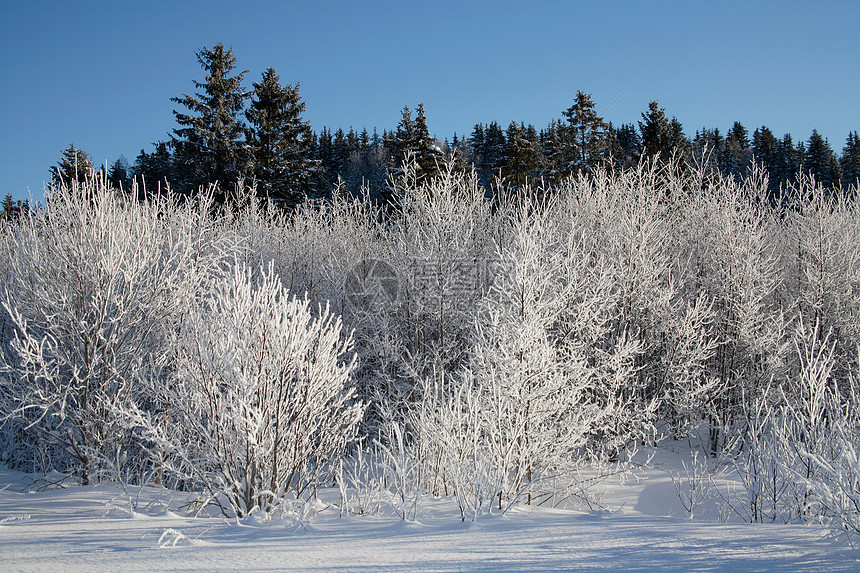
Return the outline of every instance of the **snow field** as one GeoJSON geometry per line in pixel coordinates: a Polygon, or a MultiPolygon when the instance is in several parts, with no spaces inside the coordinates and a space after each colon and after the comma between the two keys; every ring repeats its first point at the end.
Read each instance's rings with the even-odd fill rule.
{"type": "Polygon", "coordinates": [[[33,490],[33,477],[4,469],[0,474],[0,560],[4,571],[427,571],[562,571],[589,570],[638,571],[856,571],[860,566],[857,552],[842,538],[833,538],[824,527],[804,525],[719,523],[718,500],[710,499],[693,520],[684,512],[670,477],[681,472],[680,461],[684,456],[663,450],[652,460],[650,467],[636,472],[637,479],[606,479],[601,500],[607,509],[588,512],[542,507],[517,506],[502,516],[485,516],[474,522],[462,522],[452,498],[424,499],[419,522],[405,522],[385,512],[371,516],[340,515],[336,487],[322,490],[316,516],[302,524],[289,517],[262,523],[253,516],[240,524],[217,517],[192,517],[181,510],[189,495],[153,488],[129,488],[138,508],[131,512],[128,498],[119,486],[111,484],[33,490]]]}

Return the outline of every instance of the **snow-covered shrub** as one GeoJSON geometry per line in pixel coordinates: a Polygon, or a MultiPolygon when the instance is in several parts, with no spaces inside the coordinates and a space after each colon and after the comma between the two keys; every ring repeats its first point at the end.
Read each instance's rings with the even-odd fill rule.
{"type": "Polygon", "coordinates": [[[481,298],[487,289],[494,246],[491,231],[494,219],[484,193],[474,174],[459,173],[450,165],[438,176],[407,189],[404,185],[414,174],[415,165],[406,164],[402,179],[397,185],[400,209],[392,223],[390,235],[393,251],[390,263],[400,281],[399,302],[390,318],[394,320],[404,346],[400,358],[401,391],[399,397],[407,402],[421,399],[422,379],[444,372],[453,372],[466,363],[474,336],[474,321],[481,298]]]}
{"type": "Polygon", "coordinates": [[[852,437],[841,432],[836,442],[839,456],[834,461],[811,457],[821,475],[821,479],[810,482],[810,498],[820,505],[824,519],[837,532],[847,532],[853,536],[860,536],[860,448],[858,448],[858,432],[855,427],[852,437]]]}
{"type": "Polygon", "coordinates": [[[785,214],[787,228],[783,256],[786,279],[783,294],[788,306],[809,325],[818,325],[820,339],[827,335],[835,344],[834,365],[837,377],[846,380],[855,360],[857,347],[860,342],[860,223],[856,197],[846,192],[831,192],[809,177],[801,177],[790,191],[793,200],[785,214]]]}
{"type": "Polygon", "coordinates": [[[699,457],[698,452],[694,452],[688,465],[687,460],[682,461],[682,471],[671,476],[674,488],[682,506],[692,519],[698,507],[709,500],[713,495],[707,459],[702,461],[699,457]]]}
{"type": "Polygon", "coordinates": [[[783,279],[780,258],[782,230],[779,218],[762,200],[767,182],[753,177],[742,182],[713,176],[699,193],[687,203],[684,215],[688,220],[684,228],[682,256],[689,260],[686,278],[689,301],[704,295],[712,307],[712,341],[716,346],[707,362],[707,375],[716,381],[706,400],[706,414],[710,422],[709,451],[714,456],[734,437],[732,427],[756,413],[743,411],[743,403],[751,407],[762,394],[772,379],[783,374],[787,352],[785,308],[776,295],[783,279]]]}
{"type": "MultiPolygon", "coordinates": [[[[114,409],[139,399],[148,400],[142,378],[160,375],[166,336],[179,319],[188,298],[197,292],[198,279],[209,274],[213,259],[207,255],[208,234],[214,224],[205,193],[200,202],[181,205],[170,195],[149,203],[141,203],[109,187],[105,180],[91,176],[85,183],[57,186],[49,192],[44,207],[30,212],[5,232],[4,256],[8,258],[9,272],[2,295],[4,312],[14,328],[10,338],[4,339],[3,358],[2,415],[26,446],[13,453],[11,464],[25,466],[38,462],[36,469],[74,472],[85,484],[112,466],[114,474],[127,473],[124,466],[141,462],[140,452],[126,424],[114,415],[114,409]]],[[[218,251],[216,240],[210,245],[218,251]]]]}
{"type": "Polygon", "coordinates": [[[821,339],[819,324],[809,328],[801,321],[796,330],[794,343],[797,367],[786,374],[781,384],[773,384],[743,405],[744,429],[731,449],[733,467],[740,477],[743,488],[741,495],[727,501],[735,513],[750,522],[782,522],[827,520],[847,529],[857,522],[856,492],[842,489],[858,479],[852,461],[860,433],[860,418],[856,409],[859,399],[852,380],[847,382],[836,379],[836,344],[827,334],[821,339]]]}
{"type": "Polygon", "coordinates": [[[351,376],[355,366],[355,356],[350,356],[351,338],[343,336],[341,322],[323,306],[316,313],[308,300],[292,297],[270,266],[268,272],[256,272],[240,263],[224,277],[214,280],[206,296],[190,308],[172,344],[172,374],[153,383],[152,394],[166,407],[158,413],[136,408],[125,413],[172,475],[204,489],[211,502],[221,504],[222,510],[242,518],[258,510],[268,514],[278,508],[288,496],[305,497],[333,474],[342,454],[354,438],[364,406],[354,401],[351,376]]]}
{"type": "Polygon", "coordinates": [[[626,341],[592,352],[595,335],[613,315],[612,276],[595,269],[594,258],[580,252],[569,253],[568,237],[557,233],[555,199],[544,200],[527,188],[519,198],[507,198],[504,240],[495,244],[493,281],[474,318],[473,342],[465,366],[434,384],[424,383],[423,400],[415,417],[419,437],[432,444],[434,480],[451,487],[465,520],[495,508],[501,512],[520,502],[531,502],[535,495],[554,495],[541,489],[544,478],[570,466],[570,461],[592,448],[600,450],[609,443],[616,454],[631,435],[647,426],[648,408],[631,408],[638,341],[626,341]]]}
{"type": "Polygon", "coordinates": [[[427,478],[427,491],[434,496],[451,495],[457,502],[461,519],[474,521],[483,514],[491,513],[505,482],[505,467],[500,464],[490,439],[487,414],[486,392],[477,387],[473,373],[467,369],[455,374],[425,381],[424,400],[410,418],[423,447],[431,452],[429,459],[430,472],[427,478]]]}
{"type": "Polygon", "coordinates": [[[838,373],[837,340],[831,341],[828,334],[821,340],[817,324],[815,328],[799,329],[797,347],[801,368],[794,384],[787,385],[783,395],[783,425],[779,428],[783,451],[778,452],[780,461],[798,482],[795,493],[796,503],[806,520],[824,520],[837,531],[846,531],[854,535],[860,535],[860,436],[860,389],[857,385],[857,366],[850,372],[847,381],[834,376],[838,373]]]}

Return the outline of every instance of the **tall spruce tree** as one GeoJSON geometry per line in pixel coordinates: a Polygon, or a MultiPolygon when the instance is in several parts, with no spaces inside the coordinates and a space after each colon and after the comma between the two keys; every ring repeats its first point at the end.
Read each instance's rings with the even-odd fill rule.
{"type": "Polygon", "coordinates": [[[636,167],[639,161],[641,144],[639,132],[634,124],[631,123],[627,124],[623,124],[616,129],[610,129],[610,153],[612,158],[613,166],[623,169],[631,169],[636,167]]]}
{"type": "Polygon", "coordinates": [[[185,107],[189,113],[173,110],[179,128],[175,129],[171,142],[174,152],[175,178],[184,191],[194,191],[198,186],[218,182],[222,188],[219,197],[224,198],[224,187],[231,185],[246,172],[247,160],[243,139],[245,127],[240,117],[249,94],[242,89],[242,82],[247,70],[232,76],[236,63],[232,48],[225,48],[222,43],[217,43],[212,49],[204,48],[196,53],[198,62],[206,72],[203,82],[194,81],[195,88],[200,91],[193,95],[185,94],[170,100],[185,107]]]}
{"type": "Polygon", "coordinates": [[[674,115],[669,122],[669,140],[668,144],[670,156],[675,158],[678,162],[679,166],[686,169],[691,150],[691,143],[684,133],[682,124],[674,115]]]}
{"type": "Polygon", "coordinates": [[[438,174],[441,166],[444,161],[444,153],[438,142],[430,135],[423,103],[420,103],[416,109],[416,116],[413,120],[409,106],[404,106],[401,120],[396,130],[392,160],[392,168],[395,175],[402,173],[403,162],[410,154],[415,162],[417,182],[422,182],[438,174]]]}
{"type": "Polygon", "coordinates": [[[495,177],[499,176],[506,160],[505,153],[507,145],[504,131],[498,122],[492,121],[485,129],[484,149],[482,167],[485,177],[485,183],[488,187],[494,183],[495,177]]]}
{"type": "Polygon", "coordinates": [[[734,177],[740,179],[747,175],[752,159],[752,152],[747,130],[741,123],[736,121],[728,132],[724,141],[723,146],[719,155],[719,164],[720,168],[723,173],[734,177]]]}
{"type": "Polygon", "coordinates": [[[590,171],[605,159],[606,143],[606,124],[600,116],[595,112],[595,105],[590,95],[578,90],[574,104],[563,113],[568,123],[562,127],[562,169],[567,172],[590,171]]]}
{"type": "Polygon", "coordinates": [[[108,172],[108,179],[115,189],[121,189],[125,191],[129,191],[131,187],[131,179],[128,161],[122,154],[111,166],[108,172]]]}
{"type": "Polygon", "coordinates": [[[841,183],[841,170],[832,149],[827,140],[820,135],[817,130],[813,130],[812,134],[809,139],[804,158],[804,169],[815,177],[817,181],[827,188],[833,188],[837,186],[841,183]]]}
{"type": "Polygon", "coordinates": [[[55,185],[60,183],[60,181],[69,185],[74,181],[82,184],[89,176],[90,172],[93,168],[93,163],[88,153],[78,148],[73,143],[63,150],[60,160],[55,167],[51,169],[51,183],[55,185]]]}
{"type": "Polygon", "coordinates": [[[779,162],[781,166],[780,175],[781,181],[786,182],[793,181],[799,174],[804,161],[805,149],[802,142],[794,146],[791,135],[787,133],[783,136],[779,146],[779,162]]]}
{"type": "Polygon", "coordinates": [[[438,141],[430,135],[423,103],[419,103],[416,112],[416,116],[413,127],[413,140],[412,147],[415,154],[418,172],[417,174],[419,182],[428,180],[438,175],[445,160],[445,155],[438,141]]]}
{"type": "Polygon", "coordinates": [[[50,182],[55,185],[61,182],[70,185],[74,182],[82,183],[88,178],[93,166],[90,156],[85,152],[77,147],[72,143],[70,146],[63,150],[61,158],[56,167],[52,168],[50,182]]]}
{"type": "Polygon", "coordinates": [[[860,187],[860,138],[857,131],[850,133],[847,139],[840,158],[840,164],[842,172],[842,180],[843,188],[847,189],[853,187],[855,188],[860,187]]]}
{"type": "Polygon", "coordinates": [[[715,170],[719,169],[719,163],[718,159],[723,149],[724,140],[718,128],[711,129],[703,127],[701,131],[697,130],[694,138],[691,144],[691,154],[694,161],[703,168],[715,170]]]}
{"type": "Polygon", "coordinates": [[[761,165],[768,174],[768,191],[771,197],[775,197],[781,186],[786,182],[781,179],[782,162],[780,155],[780,145],[778,140],[769,128],[762,126],[754,131],[752,141],[752,146],[753,160],[757,163],[761,165]]]}
{"type": "Polygon", "coordinates": [[[542,154],[536,130],[531,124],[527,127],[520,123],[512,122],[506,132],[506,144],[505,161],[502,172],[508,184],[517,189],[522,188],[528,180],[535,179],[541,167],[542,154]]]}
{"type": "Polygon", "coordinates": [[[299,84],[281,86],[279,77],[273,67],[269,67],[263,74],[260,82],[253,83],[253,92],[246,116],[249,125],[245,135],[250,157],[250,172],[256,180],[258,195],[270,197],[276,203],[286,206],[295,206],[310,190],[311,182],[319,164],[312,159],[310,146],[312,135],[310,124],[301,118],[305,105],[299,94],[299,84]]]}
{"type": "Polygon", "coordinates": [[[0,220],[8,221],[12,221],[18,218],[28,210],[28,203],[21,200],[14,200],[12,194],[8,192],[3,201],[2,208],[2,212],[0,212],[0,220]]]}
{"type": "Polygon", "coordinates": [[[665,114],[665,110],[659,107],[659,103],[655,100],[650,102],[648,112],[642,113],[642,119],[639,123],[641,135],[641,154],[646,157],[651,158],[659,156],[664,161],[670,158],[672,150],[670,143],[671,139],[669,120],[665,114]]]}
{"type": "Polygon", "coordinates": [[[539,137],[544,166],[541,176],[550,182],[556,182],[564,176],[558,166],[563,163],[562,155],[563,147],[561,135],[561,124],[557,119],[553,118],[548,126],[540,132],[539,137]]]}
{"type": "Polygon", "coordinates": [[[134,177],[138,178],[139,194],[153,195],[166,189],[173,179],[172,162],[170,151],[166,142],[156,142],[153,153],[148,153],[142,149],[136,158],[132,170],[134,177]]]}

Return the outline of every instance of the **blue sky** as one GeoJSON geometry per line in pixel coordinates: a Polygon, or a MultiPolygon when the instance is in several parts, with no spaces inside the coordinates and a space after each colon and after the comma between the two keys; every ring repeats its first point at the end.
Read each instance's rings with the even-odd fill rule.
{"type": "Polygon", "coordinates": [[[0,47],[4,56],[0,69],[0,194],[26,198],[28,187],[38,199],[49,170],[70,142],[88,152],[97,163],[113,162],[121,153],[132,162],[141,149],[166,138],[174,125],[171,97],[194,91],[192,80],[204,77],[194,52],[219,41],[234,48],[239,68],[250,70],[245,82],[257,81],[267,66],[275,67],[284,83],[299,82],[311,127],[395,128],[403,106],[425,103],[430,131],[440,138],[469,133],[475,123],[522,121],[543,128],[571,104],[577,90],[592,94],[599,112],[630,87],[603,115],[615,124],[636,122],[652,98],[681,121],[688,136],[703,126],[726,129],[739,120],[750,130],[765,124],[777,134],[791,133],[796,141],[806,140],[815,128],[840,152],[849,132],[860,128],[860,3],[854,0],[805,2],[612,1],[448,2],[319,1],[315,2],[51,2],[5,1],[0,9],[0,47]]]}

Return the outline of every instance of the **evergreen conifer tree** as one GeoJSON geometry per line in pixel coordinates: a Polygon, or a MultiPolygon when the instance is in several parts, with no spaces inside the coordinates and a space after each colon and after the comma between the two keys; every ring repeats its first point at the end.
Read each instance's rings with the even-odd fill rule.
{"type": "Polygon", "coordinates": [[[779,141],[768,127],[762,126],[754,131],[752,142],[752,150],[754,161],[763,166],[769,177],[769,183],[768,188],[770,196],[774,197],[784,183],[781,179],[781,169],[780,146],[779,141]]]}
{"type": "Polygon", "coordinates": [[[860,138],[858,138],[858,131],[850,132],[840,158],[840,163],[842,174],[842,180],[843,188],[860,187],[860,138]]]}
{"type": "Polygon", "coordinates": [[[516,188],[522,188],[528,180],[535,178],[539,170],[542,157],[537,133],[534,127],[530,125],[526,128],[522,123],[511,122],[506,132],[506,144],[505,161],[502,173],[508,184],[516,188]]]}
{"type": "Polygon", "coordinates": [[[568,172],[589,171],[601,163],[605,157],[606,125],[602,118],[595,112],[595,105],[590,96],[581,91],[577,91],[576,100],[573,105],[564,112],[567,123],[562,130],[563,157],[562,168],[568,172]]]}
{"type": "Polygon", "coordinates": [[[796,146],[794,145],[790,134],[785,134],[780,142],[779,148],[780,180],[783,182],[793,181],[800,172],[804,159],[805,149],[801,142],[796,146]]]}
{"type": "Polygon", "coordinates": [[[28,207],[27,202],[20,200],[14,200],[12,194],[8,193],[4,199],[2,207],[2,212],[0,212],[0,219],[7,221],[13,221],[27,211],[28,207]]]}
{"type": "Polygon", "coordinates": [[[391,159],[392,163],[391,168],[392,172],[395,176],[402,173],[403,163],[407,155],[411,151],[411,147],[414,137],[414,125],[410,108],[406,104],[401,112],[401,119],[393,136],[391,143],[391,159]]]}
{"type": "Polygon", "coordinates": [[[75,181],[80,183],[85,181],[93,167],[92,161],[87,153],[77,147],[72,143],[69,147],[62,151],[61,158],[56,167],[51,170],[51,184],[59,184],[61,180],[63,183],[70,184],[75,181]]]}
{"type": "Polygon", "coordinates": [[[562,154],[563,148],[561,136],[561,124],[557,119],[553,118],[547,128],[541,131],[539,137],[544,166],[541,176],[547,180],[554,183],[561,179],[563,176],[560,166],[564,161],[562,154]]]}
{"type": "Polygon", "coordinates": [[[641,147],[642,155],[651,158],[659,156],[665,161],[670,158],[672,149],[670,143],[671,138],[669,121],[665,114],[665,110],[659,107],[658,101],[654,100],[649,103],[649,108],[648,112],[642,114],[642,121],[638,122],[641,134],[641,147]]]}
{"type": "Polygon", "coordinates": [[[630,169],[636,167],[640,158],[641,141],[639,133],[635,125],[631,123],[629,124],[623,124],[617,129],[610,129],[610,153],[613,161],[613,165],[621,169],[630,169]]]}
{"type": "Polygon", "coordinates": [[[224,196],[223,187],[231,185],[246,172],[247,161],[243,139],[245,129],[241,116],[248,94],[242,89],[242,81],[247,71],[231,76],[236,64],[232,48],[225,48],[222,43],[217,43],[212,49],[204,48],[197,52],[197,59],[206,74],[203,82],[194,81],[194,85],[200,91],[194,95],[185,94],[171,99],[185,107],[189,114],[173,110],[179,128],[175,129],[171,144],[174,149],[174,165],[179,185],[186,191],[191,191],[202,185],[219,182],[222,187],[220,198],[224,196]]]}
{"type": "Polygon", "coordinates": [[[486,126],[485,133],[483,158],[481,167],[485,177],[484,182],[489,187],[493,182],[495,177],[499,175],[506,159],[505,152],[507,145],[504,132],[500,125],[495,121],[486,126]]]}
{"type": "Polygon", "coordinates": [[[712,129],[703,127],[701,131],[697,130],[694,138],[691,144],[691,154],[695,163],[706,169],[719,169],[719,158],[723,150],[724,145],[724,141],[718,128],[712,129]]]}
{"type": "Polygon", "coordinates": [[[108,172],[108,179],[115,188],[127,191],[131,190],[131,177],[130,177],[128,161],[122,154],[111,166],[108,172]]]}
{"type": "Polygon", "coordinates": [[[818,182],[827,188],[833,188],[837,186],[841,183],[841,171],[837,160],[827,140],[820,135],[816,130],[814,130],[809,140],[804,159],[804,169],[814,176],[818,182]]]}
{"type": "Polygon", "coordinates": [[[440,168],[444,161],[444,154],[438,142],[430,134],[427,122],[423,103],[419,103],[416,112],[416,117],[413,124],[413,138],[411,147],[414,153],[418,171],[417,175],[419,182],[431,179],[440,172],[440,168]]]}
{"type": "Polygon", "coordinates": [[[254,89],[246,116],[249,125],[245,135],[251,162],[251,172],[256,180],[258,195],[270,197],[276,203],[287,206],[293,206],[309,193],[314,174],[318,171],[318,163],[311,158],[311,146],[312,134],[309,123],[300,117],[306,106],[299,96],[299,84],[281,86],[279,78],[274,68],[270,67],[263,74],[262,81],[253,83],[254,89]]]}
{"type": "Polygon", "coordinates": [[[681,166],[685,168],[691,151],[691,144],[683,131],[682,123],[673,116],[669,123],[669,143],[670,157],[673,156],[679,161],[681,166]]]}
{"type": "Polygon", "coordinates": [[[746,175],[751,163],[752,157],[752,152],[750,148],[750,143],[747,130],[741,123],[736,121],[728,132],[724,141],[724,145],[719,154],[719,165],[722,172],[733,176],[738,179],[742,178],[746,175]]]}
{"type": "Polygon", "coordinates": [[[141,187],[138,193],[154,195],[158,190],[163,190],[173,180],[172,165],[172,158],[166,142],[157,142],[154,150],[151,154],[142,149],[136,159],[132,169],[134,176],[140,179],[138,182],[141,187]]]}

